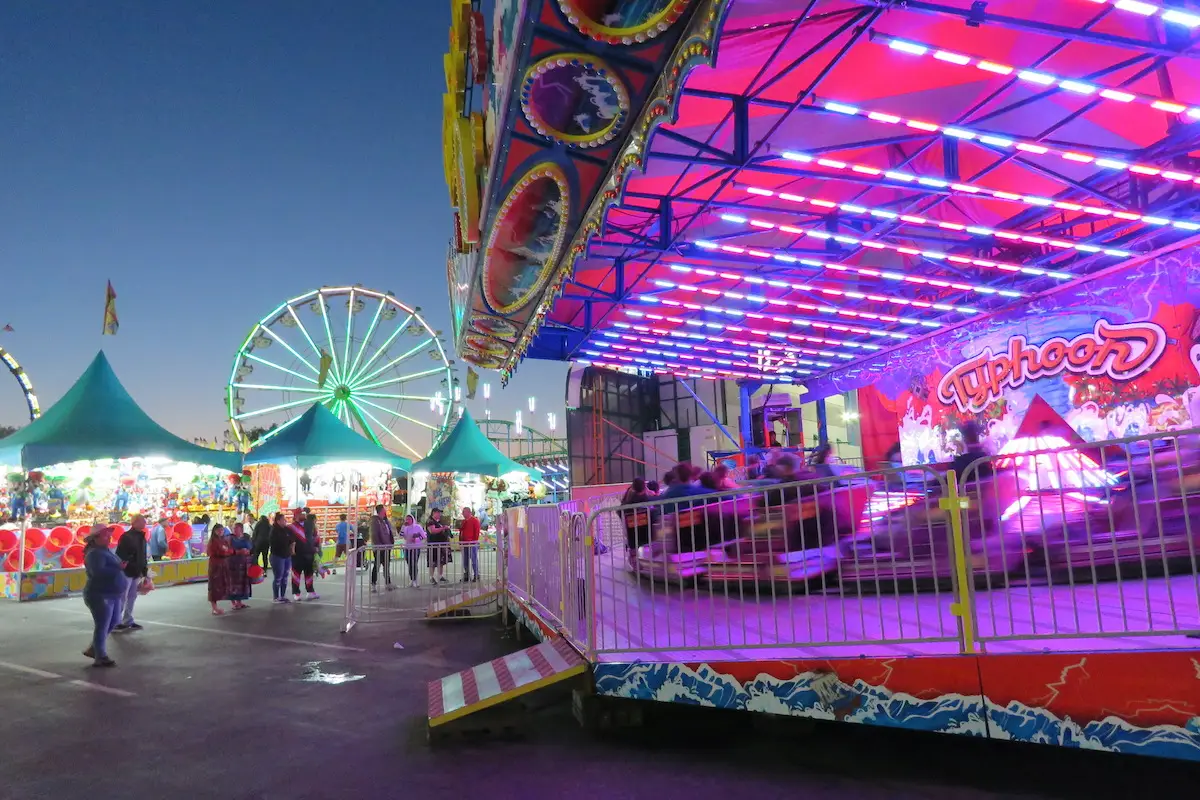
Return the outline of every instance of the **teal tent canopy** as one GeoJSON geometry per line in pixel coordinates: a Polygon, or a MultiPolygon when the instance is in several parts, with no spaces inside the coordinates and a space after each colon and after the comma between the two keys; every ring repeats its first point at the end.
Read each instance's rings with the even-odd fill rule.
{"type": "Polygon", "coordinates": [[[322,404],[316,403],[303,414],[247,453],[243,463],[247,465],[262,464],[288,465],[301,469],[334,462],[371,462],[387,464],[395,468],[409,470],[411,461],[390,451],[352,430],[322,404]]]}
{"type": "Polygon", "coordinates": [[[470,473],[493,477],[497,477],[516,472],[525,473],[536,480],[543,476],[539,470],[521,464],[507,457],[494,446],[479,429],[469,412],[465,412],[446,438],[424,459],[413,464],[413,470],[434,473],[470,473]]]}
{"type": "Polygon", "coordinates": [[[57,464],[86,460],[159,457],[240,472],[242,463],[240,453],[201,447],[172,434],[157,424],[138,406],[118,379],[102,350],[71,388],[43,415],[12,435],[0,440],[0,464],[30,470],[57,464]]]}

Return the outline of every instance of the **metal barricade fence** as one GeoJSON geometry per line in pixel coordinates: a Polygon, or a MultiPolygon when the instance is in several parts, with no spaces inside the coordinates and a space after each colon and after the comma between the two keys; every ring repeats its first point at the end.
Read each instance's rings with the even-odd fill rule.
{"type": "Polygon", "coordinates": [[[384,622],[430,617],[445,611],[444,618],[457,618],[467,611],[472,618],[500,613],[499,596],[497,590],[505,578],[504,561],[495,542],[482,541],[475,543],[425,544],[419,548],[409,549],[401,545],[369,545],[349,551],[344,572],[343,598],[345,613],[343,633],[360,623],[384,622]]]}
{"type": "Polygon", "coordinates": [[[1137,436],[1077,447],[1049,433],[1010,446],[1011,453],[979,460],[964,469],[961,491],[967,502],[965,527],[972,546],[969,566],[977,592],[975,606],[980,641],[1103,639],[1111,649],[1113,637],[1158,637],[1158,644],[1187,644],[1183,637],[1200,633],[1200,579],[1197,574],[1200,527],[1200,430],[1137,436]]]}
{"type": "Polygon", "coordinates": [[[587,520],[588,532],[620,529],[623,536],[610,547],[591,550],[593,566],[588,572],[589,650],[593,654],[848,648],[877,643],[938,645],[941,652],[956,652],[971,636],[953,587],[956,581],[953,527],[941,502],[948,487],[934,469],[924,467],[879,471],[739,489],[592,511],[587,520]]]}

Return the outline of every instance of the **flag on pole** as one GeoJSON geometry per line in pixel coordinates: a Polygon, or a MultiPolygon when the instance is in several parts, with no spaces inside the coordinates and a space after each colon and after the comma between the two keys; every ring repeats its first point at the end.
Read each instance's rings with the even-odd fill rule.
{"type": "Polygon", "coordinates": [[[107,283],[102,335],[116,335],[119,327],[119,322],[117,312],[115,307],[116,293],[112,286],[111,281],[107,283]]]}
{"type": "Polygon", "coordinates": [[[319,373],[317,385],[319,389],[323,389],[329,374],[333,359],[331,355],[323,349],[320,350],[319,373]]]}
{"type": "Polygon", "coordinates": [[[472,400],[475,398],[479,377],[477,372],[472,367],[468,366],[467,369],[466,381],[467,389],[467,399],[472,400]]]}

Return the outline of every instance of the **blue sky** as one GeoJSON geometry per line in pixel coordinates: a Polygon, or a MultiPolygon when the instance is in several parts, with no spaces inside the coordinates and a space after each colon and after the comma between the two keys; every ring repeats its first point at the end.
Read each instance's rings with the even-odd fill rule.
{"type": "MultiPolygon", "coordinates": [[[[0,151],[5,159],[0,197],[0,321],[16,330],[0,335],[0,344],[25,365],[46,408],[66,390],[102,345],[122,380],[152,417],[179,435],[215,437],[226,427],[222,396],[236,350],[253,323],[285,299],[321,285],[354,283],[389,291],[422,309],[433,326],[450,331],[444,258],[451,220],[441,166],[440,111],[449,4],[432,0],[293,0],[215,0],[171,3],[11,0],[0,5],[0,151]],[[100,337],[105,280],[113,280],[122,324],[118,337],[100,337]]],[[[508,417],[535,393],[539,416],[562,407],[565,365],[528,362],[503,393],[492,375],[494,417],[508,417]]],[[[0,377],[0,424],[19,424],[27,418],[15,381],[0,377]]]]}

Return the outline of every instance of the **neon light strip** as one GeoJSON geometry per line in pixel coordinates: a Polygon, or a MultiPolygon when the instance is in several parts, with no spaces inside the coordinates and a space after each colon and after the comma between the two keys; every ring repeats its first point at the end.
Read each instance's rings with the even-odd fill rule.
{"type": "Polygon", "coordinates": [[[944,63],[965,67],[973,66],[980,70],[1002,76],[1014,76],[1023,82],[1046,86],[1055,85],[1059,88],[1078,94],[1091,95],[1122,104],[1137,102],[1170,114],[1186,113],[1192,119],[1200,119],[1200,107],[1191,106],[1147,95],[1094,85],[1087,82],[1063,78],[1038,69],[1025,69],[1000,62],[946,50],[922,43],[897,38],[884,34],[875,34],[874,39],[886,43],[890,49],[916,56],[929,56],[944,63]]]}
{"type": "MultiPolygon", "coordinates": [[[[797,204],[807,203],[829,211],[835,209],[851,214],[869,216],[881,219],[896,220],[909,224],[966,233],[976,236],[986,236],[1064,249],[1072,249],[1087,253],[1101,252],[1107,255],[1124,258],[1133,254],[1122,250],[1100,248],[1076,242],[1027,234],[975,225],[954,223],[907,214],[898,214],[890,210],[848,203],[839,203],[820,198],[807,197],[785,192],[779,193],[760,187],[747,187],[746,192],[763,197],[776,197],[797,204]]],[[[721,215],[727,221],[748,221],[738,215],[721,215]]]]}
{"type": "Polygon", "coordinates": [[[1117,171],[1126,171],[1147,176],[1160,176],[1170,180],[1191,182],[1200,180],[1196,174],[1179,171],[1167,170],[1151,165],[1131,163],[1079,151],[1069,151],[1043,145],[1033,141],[998,135],[956,126],[946,126],[930,122],[908,118],[834,101],[822,101],[819,106],[826,110],[850,116],[856,116],[882,123],[902,125],[917,130],[980,143],[1002,149],[1015,149],[1032,155],[1054,155],[1071,162],[1087,164],[1093,163],[1097,166],[1117,171]]]}
{"type": "MultiPolygon", "coordinates": [[[[1010,290],[1001,290],[990,287],[959,282],[934,279],[898,272],[826,262],[815,259],[794,257],[783,254],[774,254],[773,259],[790,264],[801,263],[807,266],[841,272],[846,272],[862,276],[943,288],[949,288],[989,295],[998,295],[1016,298],[1025,296],[1024,293],[1010,290]]],[[[694,272],[699,275],[711,277],[718,275],[725,278],[741,278],[738,273],[718,273],[712,270],[681,265],[670,265],[671,270],[679,272],[694,272]]],[[[943,310],[954,310],[949,308],[943,309],[936,303],[929,306],[943,310]]],[[[915,300],[910,303],[917,307],[925,307],[915,300]]],[[[902,302],[901,298],[888,298],[892,302],[902,302]]]]}
{"type": "MultiPolygon", "coordinates": [[[[669,369],[685,369],[694,372],[716,374],[722,371],[715,367],[704,367],[693,364],[684,364],[677,361],[667,361],[659,359],[639,358],[594,350],[581,350],[586,355],[601,358],[613,359],[626,362],[625,366],[644,364],[669,369]]],[[[727,359],[717,359],[695,356],[689,358],[686,354],[663,353],[646,350],[644,354],[675,358],[732,368],[743,367],[754,369],[753,365],[736,363],[727,359]]],[[[777,373],[767,374],[760,372],[730,372],[741,377],[749,377],[768,378],[794,374],[813,374],[809,371],[786,368],[777,373]]]]}
{"type": "MultiPolygon", "coordinates": [[[[832,350],[815,350],[811,348],[800,348],[778,342],[752,342],[747,339],[739,339],[722,336],[713,336],[708,333],[695,333],[673,330],[668,327],[651,327],[647,325],[631,325],[627,323],[612,323],[619,331],[599,331],[601,336],[624,339],[629,342],[641,342],[645,344],[659,344],[661,339],[645,337],[668,337],[691,343],[687,347],[702,350],[701,345],[714,344],[730,344],[756,351],[761,350],[774,350],[793,355],[823,356],[827,359],[841,359],[845,361],[853,361],[855,357],[847,353],[836,353],[832,350]],[[634,335],[641,332],[641,336],[634,335]]],[[[819,367],[834,366],[820,361],[811,361],[812,365],[819,367]]],[[[672,347],[683,347],[677,344],[672,347]]]]}
{"type": "MultiPolygon", "coordinates": [[[[796,301],[765,297],[761,295],[719,290],[676,283],[659,279],[652,279],[651,283],[661,288],[690,292],[697,292],[712,297],[720,297],[771,306],[794,308],[798,310],[843,316],[851,318],[875,320],[889,323],[937,328],[944,327],[941,324],[908,317],[898,317],[890,315],[862,312],[831,306],[820,306],[796,301]]],[[[798,290],[805,290],[806,286],[774,281],[785,288],[794,288],[798,290]]]]}
{"type": "Polygon", "coordinates": [[[864,176],[887,179],[939,189],[945,189],[964,194],[982,196],[1039,207],[1053,207],[1058,209],[1107,218],[1135,221],[1161,226],[1170,225],[1188,231],[1200,231],[1200,224],[1089,205],[1085,205],[1033,195],[1023,195],[960,182],[950,182],[899,171],[879,169],[865,164],[845,162],[811,156],[800,152],[786,151],[778,155],[785,160],[816,165],[835,170],[849,170],[864,176]]]}
{"type": "Polygon", "coordinates": [[[980,314],[979,309],[943,303],[913,300],[900,297],[871,294],[789,282],[745,274],[723,272],[717,273],[711,270],[695,268],[681,265],[668,265],[673,272],[692,273],[708,277],[714,277],[733,282],[743,282],[799,291],[809,291],[856,300],[865,300],[882,303],[891,303],[918,308],[942,311],[956,311],[966,314],[980,314]]]}
{"type": "MultiPolygon", "coordinates": [[[[738,349],[730,349],[680,341],[664,340],[649,336],[642,336],[605,331],[601,335],[607,338],[627,342],[674,348],[678,350],[705,353],[713,353],[730,357],[754,359],[763,353],[772,358],[786,358],[796,364],[826,368],[836,366],[832,363],[797,357],[795,353],[785,349],[778,349],[778,354],[766,346],[756,346],[752,343],[747,343],[753,350],[749,352],[738,349]]],[[[627,345],[602,341],[589,343],[595,346],[609,346],[618,350],[629,349],[627,345]]]]}
{"type": "MultiPolygon", "coordinates": [[[[646,319],[658,322],[669,322],[678,325],[686,325],[696,328],[706,328],[711,331],[723,331],[729,333],[748,333],[757,336],[765,336],[775,340],[786,339],[790,342],[810,342],[831,347],[846,347],[857,350],[883,350],[881,346],[864,342],[853,342],[847,339],[828,339],[823,336],[812,336],[799,333],[786,333],[747,327],[743,325],[728,325],[718,322],[713,322],[687,317],[674,317],[663,314],[654,314],[630,308],[621,308],[626,316],[635,319],[646,319]]],[[[793,320],[782,317],[772,317],[771,321],[786,324],[793,324],[793,320]]],[[[614,322],[618,326],[626,323],[614,322]]]]}
{"type": "Polygon", "coordinates": [[[651,295],[640,295],[635,299],[650,304],[658,304],[695,311],[704,311],[715,314],[722,314],[742,318],[763,320],[770,319],[774,321],[818,328],[825,328],[845,333],[853,333],[865,335],[887,337],[907,340],[910,335],[885,330],[843,325],[836,323],[823,323],[804,318],[781,317],[719,306],[691,304],[651,295]]]}
{"type": "MultiPolygon", "coordinates": [[[[843,244],[856,245],[871,249],[893,251],[908,255],[921,256],[934,260],[942,260],[964,265],[971,265],[1013,273],[1022,273],[1030,275],[1066,280],[1073,278],[1071,274],[1005,262],[959,256],[932,250],[924,250],[875,241],[866,241],[843,235],[822,231],[803,229],[751,219],[747,224],[752,228],[777,229],[781,232],[826,240],[830,239],[843,244]]],[[[703,249],[720,251],[763,258],[775,258],[775,252],[759,248],[720,244],[706,240],[695,240],[691,243],[703,249]]]]}
{"type": "Polygon", "coordinates": [[[1185,12],[1177,9],[1165,8],[1139,0],[1088,0],[1088,2],[1101,5],[1111,5],[1118,9],[1130,12],[1144,17],[1157,16],[1165,22],[1181,25],[1190,29],[1200,25],[1200,15],[1185,12]]]}
{"type": "MultiPolygon", "coordinates": [[[[623,331],[631,331],[645,335],[664,336],[701,343],[709,342],[728,344],[750,348],[757,351],[761,349],[776,350],[787,353],[838,358],[845,360],[854,360],[854,355],[832,351],[790,346],[777,341],[785,337],[780,333],[774,337],[776,341],[764,343],[700,333],[690,333],[685,330],[680,330],[619,322],[614,322],[613,326],[623,331]]],[[[604,330],[601,335],[614,336],[612,332],[604,330]]],[[[646,343],[656,343],[652,340],[646,343]]]]}

